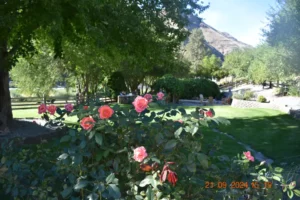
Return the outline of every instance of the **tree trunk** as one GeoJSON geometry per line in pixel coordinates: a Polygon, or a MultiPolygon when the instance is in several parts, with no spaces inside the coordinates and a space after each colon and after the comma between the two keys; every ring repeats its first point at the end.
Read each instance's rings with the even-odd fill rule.
{"type": "Polygon", "coordinates": [[[9,88],[9,72],[5,69],[7,69],[7,55],[6,46],[0,44],[0,131],[3,131],[7,129],[9,123],[12,122],[13,117],[12,112],[11,104],[11,100],[9,88]]]}

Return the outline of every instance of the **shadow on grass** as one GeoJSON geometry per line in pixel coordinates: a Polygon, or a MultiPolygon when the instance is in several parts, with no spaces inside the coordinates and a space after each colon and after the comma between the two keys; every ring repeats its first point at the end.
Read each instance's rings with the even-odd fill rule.
{"type": "Polygon", "coordinates": [[[293,118],[289,115],[283,114],[279,114],[281,115],[243,118],[234,118],[230,119],[231,125],[229,126],[224,126],[222,125],[219,127],[220,131],[227,133],[235,137],[237,140],[249,145],[255,150],[261,152],[266,156],[274,160],[276,164],[281,163],[300,163],[300,121],[293,118]]]}

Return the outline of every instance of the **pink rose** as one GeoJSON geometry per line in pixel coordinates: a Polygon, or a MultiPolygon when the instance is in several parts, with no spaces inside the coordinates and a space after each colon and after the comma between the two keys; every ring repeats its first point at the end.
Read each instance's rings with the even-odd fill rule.
{"type": "Polygon", "coordinates": [[[107,119],[111,117],[113,115],[114,111],[111,107],[107,105],[105,105],[101,106],[98,110],[100,119],[107,119]]]}
{"type": "Polygon", "coordinates": [[[183,123],[183,120],[181,119],[177,120],[176,121],[176,122],[183,123]]]}
{"type": "Polygon", "coordinates": [[[56,107],[55,105],[49,105],[47,108],[48,112],[52,115],[54,115],[54,113],[55,113],[57,108],[56,107]]]}
{"type": "Polygon", "coordinates": [[[149,101],[147,102],[152,102],[152,95],[150,94],[145,94],[144,97],[145,98],[149,101]]]}
{"type": "Polygon", "coordinates": [[[160,92],[158,93],[157,94],[157,100],[162,100],[164,96],[164,93],[160,92]]]}
{"type": "Polygon", "coordinates": [[[45,104],[41,104],[38,108],[38,114],[41,114],[46,112],[47,110],[47,106],[45,104]]]}
{"type": "Polygon", "coordinates": [[[252,156],[250,151],[246,151],[248,152],[243,152],[243,153],[248,160],[254,162],[254,157],[252,156]]]}
{"type": "Polygon", "coordinates": [[[148,106],[148,100],[146,98],[139,96],[137,96],[132,104],[134,105],[135,109],[138,113],[140,113],[145,110],[148,106]]]}
{"type": "Polygon", "coordinates": [[[148,155],[146,151],[145,147],[141,146],[142,147],[139,147],[135,149],[134,150],[134,157],[133,155],[134,160],[138,162],[142,162],[148,155]]]}
{"type": "Polygon", "coordinates": [[[69,103],[65,105],[65,110],[69,112],[71,112],[73,109],[73,105],[69,103]]]}
{"type": "Polygon", "coordinates": [[[95,120],[91,117],[85,117],[81,120],[80,125],[81,125],[83,129],[87,130],[91,130],[94,126],[95,124],[95,120]]]}

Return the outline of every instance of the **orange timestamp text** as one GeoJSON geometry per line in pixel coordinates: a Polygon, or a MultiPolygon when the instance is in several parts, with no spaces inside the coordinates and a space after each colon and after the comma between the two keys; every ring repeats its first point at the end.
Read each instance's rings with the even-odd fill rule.
{"type": "Polygon", "coordinates": [[[272,188],[272,182],[264,182],[262,183],[254,181],[249,183],[248,182],[238,181],[233,181],[228,184],[228,183],[224,181],[212,182],[206,181],[205,184],[205,188],[209,189],[210,188],[224,189],[228,187],[232,189],[245,189],[249,188],[249,187],[254,189],[265,188],[272,188]]]}

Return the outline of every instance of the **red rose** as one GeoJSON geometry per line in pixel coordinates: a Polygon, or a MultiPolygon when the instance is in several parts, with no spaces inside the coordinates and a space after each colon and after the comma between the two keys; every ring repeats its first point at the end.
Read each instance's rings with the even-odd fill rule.
{"type": "Polygon", "coordinates": [[[49,105],[47,108],[48,112],[52,115],[54,115],[56,111],[57,107],[54,105],[49,105]]]}
{"type": "Polygon", "coordinates": [[[83,106],[83,107],[84,110],[88,110],[89,107],[87,106],[83,106]]]}
{"type": "Polygon", "coordinates": [[[208,111],[205,113],[207,117],[213,117],[213,113],[210,111],[208,111]]]}
{"type": "Polygon", "coordinates": [[[95,120],[91,117],[86,117],[81,120],[80,124],[83,128],[83,129],[87,130],[91,130],[94,126],[95,120]]]}
{"type": "Polygon", "coordinates": [[[45,104],[41,104],[38,108],[38,114],[41,114],[46,112],[47,110],[47,106],[45,104]]]}
{"type": "Polygon", "coordinates": [[[107,119],[111,117],[113,115],[114,111],[114,110],[107,105],[103,105],[105,106],[101,106],[98,110],[100,119],[107,119]]]}

